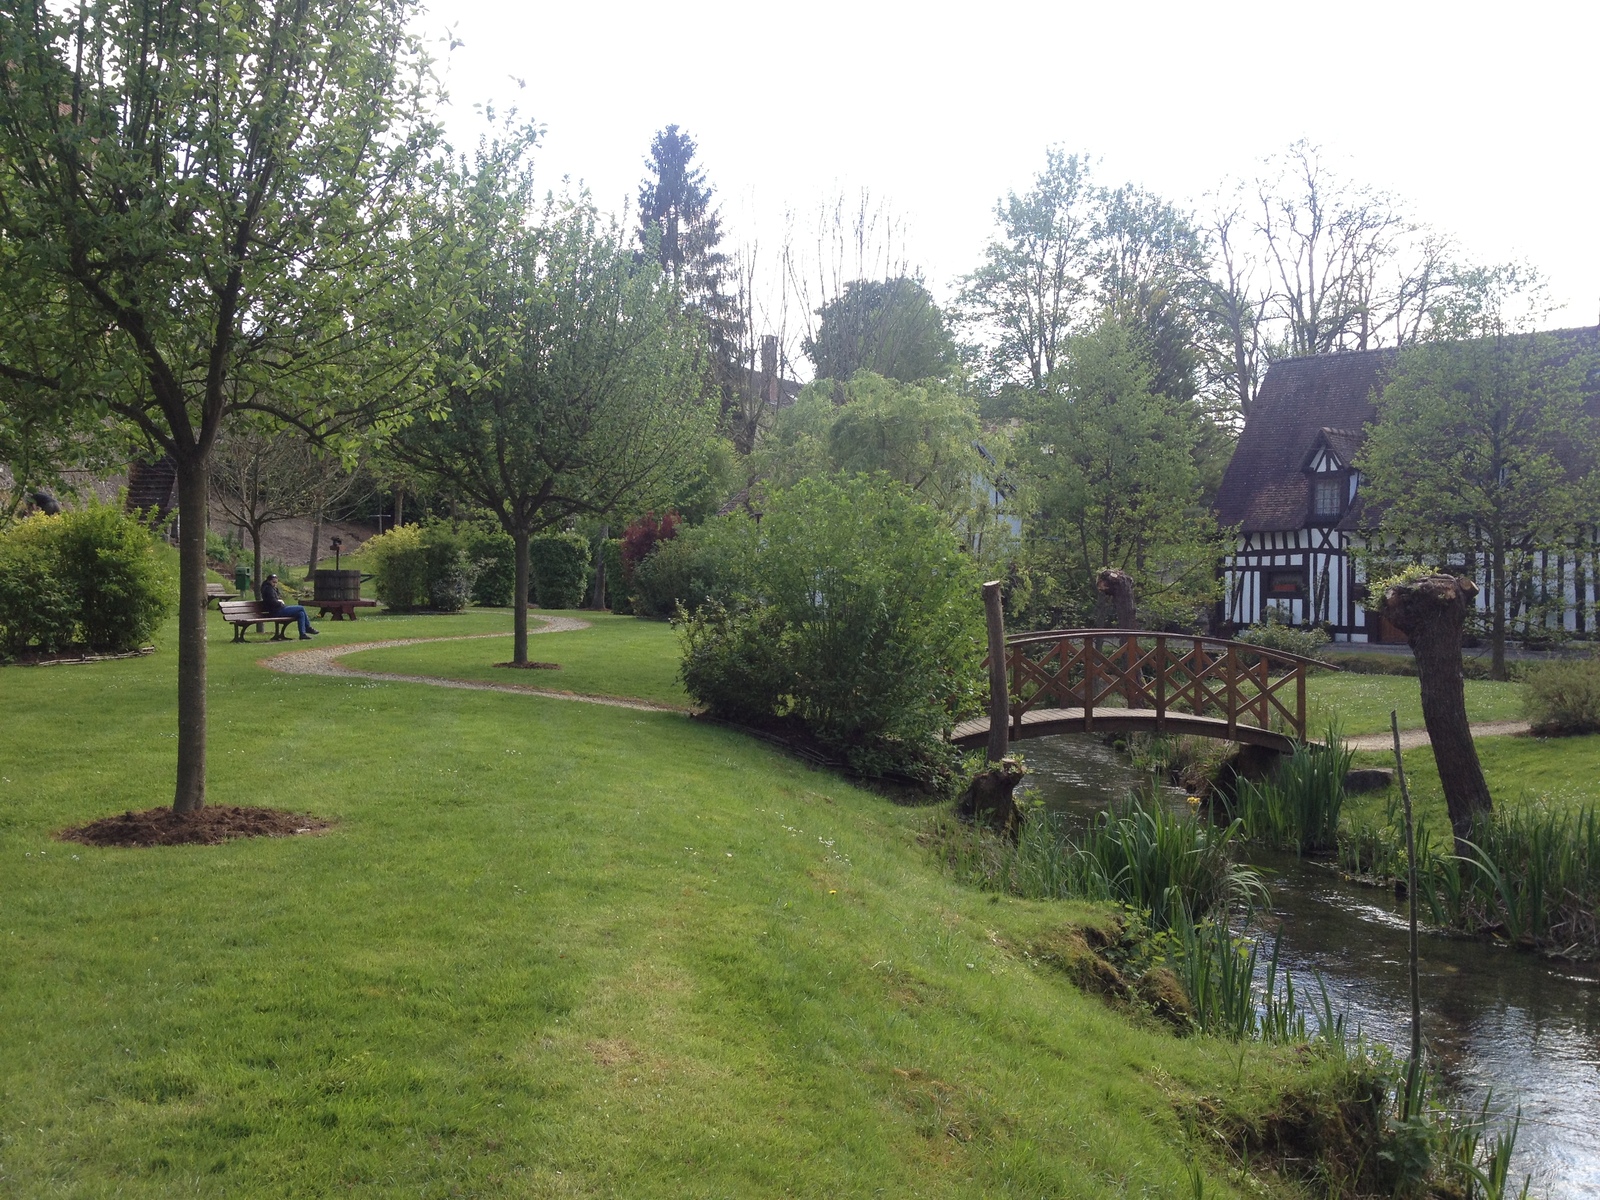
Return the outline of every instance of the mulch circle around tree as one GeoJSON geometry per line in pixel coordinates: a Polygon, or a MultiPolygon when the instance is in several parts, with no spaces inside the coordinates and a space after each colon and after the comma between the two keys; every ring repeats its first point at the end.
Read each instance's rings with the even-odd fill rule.
{"type": "Polygon", "coordinates": [[[507,662],[492,664],[496,667],[518,669],[562,670],[561,664],[549,662],[530,661],[522,664],[507,662]]]}
{"type": "Polygon", "coordinates": [[[324,832],[331,822],[313,816],[260,807],[217,805],[204,807],[197,813],[178,815],[169,806],[125,813],[59,831],[56,836],[59,840],[104,847],[139,847],[184,845],[214,845],[245,837],[281,837],[324,832]]]}

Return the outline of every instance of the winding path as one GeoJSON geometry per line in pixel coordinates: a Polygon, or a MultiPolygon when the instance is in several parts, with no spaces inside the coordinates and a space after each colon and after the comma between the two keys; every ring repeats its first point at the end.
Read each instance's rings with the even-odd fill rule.
{"type": "MultiPolygon", "coordinates": [[[[1528,733],[1531,727],[1527,721],[1507,721],[1476,723],[1470,726],[1470,733],[1474,739],[1497,736],[1509,736],[1528,733]]],[[[1345,738],[1347,748],[1360,751],[1379,751],[1393,749],[1393,736],[1391,732],[1345,738]]],[[[1410,749],[1431,744],[1426,728],[1414,729],[1401,729],[1400,734],[1401,749],[1410,749]]]]}
{"type": "MultiPolygon", "coordinates": [[[[357,670],[338,661],[342,656],[365,651],[441,642],[512,637],[511,632],[442,637],[391,639],[288,651],[259,660],[260,665],[285,674],[332,676],[388,682],[414,683],[452,689],[510,693],[644,711],[684,712],[688,709],[638,699],[588,695],[516,684],[500,684],[426,676],[357,670]]],[[[573,631],[589,628],[589,622],[580,619],[561,617],[534,617],[544,623],[542,627],[529,629],[529,635],[573,631]]]]}

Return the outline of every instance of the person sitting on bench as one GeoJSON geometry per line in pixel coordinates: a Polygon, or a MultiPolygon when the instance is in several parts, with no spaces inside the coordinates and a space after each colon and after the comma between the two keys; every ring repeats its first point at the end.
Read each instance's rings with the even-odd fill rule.
{"type": "Polygon", "coordinates": [[[278,586],[278,574],[269,574],[263,584],[260,593],[261,602],[267,606],[268,616],[295,616],[298,620],[299,636],[302,641],[316,635],[320,632],[311,626],[306,609],[299,605],[284,605],[278,586]]]}

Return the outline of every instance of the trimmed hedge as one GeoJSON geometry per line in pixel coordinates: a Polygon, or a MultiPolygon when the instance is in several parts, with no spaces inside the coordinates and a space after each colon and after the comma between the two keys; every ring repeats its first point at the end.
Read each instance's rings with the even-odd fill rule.
{"type": "Polygon", "coordinates": [[[532,598],[539,607],[549,609],[573,609],[581,606],[586,595],[590,569],[590,542],[577,533],[564,532],[543,534],[530,539],[529,548],[532,598]]]}
{"type": "Polygon", "coordinates": [[[365,542],[359,552],[362,562],[371,567],[377,596],[387,607],[399,611],[427,609],[444,612],[457,612],[468,606],[481,566],[469,551],[469,535],[444,522],[400,526],[365,542]]]}
{"type": "Polygon", "coordinates": [[[125,652],[142,646],[176,607],[176,580],[167,557],[146,525],[114,505],[96,504],[55,515],[40,514],[23,519],[0,536],[0,645],[8,655],[57,653],[73,645],[104,652],[125,652]]]}

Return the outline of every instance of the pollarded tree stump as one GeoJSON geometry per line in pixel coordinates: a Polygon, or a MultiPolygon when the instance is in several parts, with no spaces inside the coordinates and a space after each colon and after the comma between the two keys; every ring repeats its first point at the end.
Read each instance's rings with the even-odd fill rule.
{"type": "Polygon", "coordinates": [[[1469,578],[1436,573],[1386,588],[1379,611],[1404,633],[1416,659],[1424,717],[1459,853],[1477,817],[1492,811],[1492,801],[1478,759],[1465,706],[1462,640],[1465,618],[1478,589],[1469,578]]]}
{"type": "Polygon", "coordinates": [[[1015,758],[1008,756],[977,774],[956,802],[956,813],[959,818],[970,823],[982,824],[998,833],[1017,839],[1025,818],[1024,811],[1014,798],[1014,791],[1025,776],[1025,769],[1015,758]]]}

